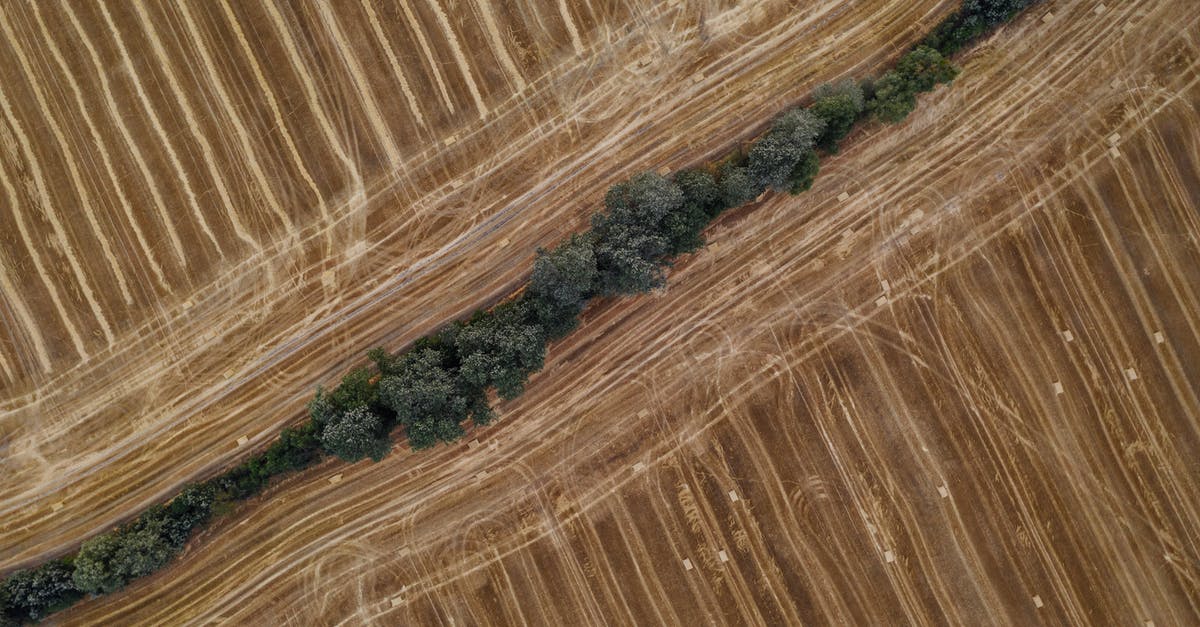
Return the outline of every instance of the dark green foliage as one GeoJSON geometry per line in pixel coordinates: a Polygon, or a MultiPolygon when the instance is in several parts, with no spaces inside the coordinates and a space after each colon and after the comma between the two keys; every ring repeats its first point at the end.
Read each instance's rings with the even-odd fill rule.
{"type": "Polygon", "coordinates": [[[459,375],[466,384],[482,389],[494,387],[502,398],[513,399],[521,394],[528,375],[541,369],[545,354],[545,334],[540,326],[529,321],[532,317],[529,302],[518,301],[494,308],[491,313],[457,329],[454,340],[461,362],[459,375]]]}
{"type": "Polygon", "coordinates": [[[268,448],[263,458],[263,471],[266,475],[271,476],[302,469],[317,461],[320,455],[320,442],[317,436],[317,427],[314,422],[308,421],[295,428],[286,428],[280,433],[280,438],[268,448]]]}
{"type": "Polygon", "coordinates": [[[216,489],[212,484],[190,484],[163,509],[163,520],[162,533],[164,538],[175,547],[182,547],[193,531],[207,524],[211,516],[216,496],[216,489]]]}
{"type": "Polygon", "coordinates": [[[730,162],[723,167],[719,177],[720,197],[722,206],[726,209],[735,208],[753,200],[765,191],[765,187],[756,184],[750,175],[748,169],[744,166],[736,166],[730,162]]]}
{"type": "Polygon", "coordinates": [[[680,189],[684,196],[684,205],[700,208],[710,219],[716,217],[725,208],[722,206],[720,189],[714,177],[708,171],[700,169],[691,169],[677,173],[674,178],[675,183],[680,189]]]}
{"type": "Polygon", "coordinates": [[[367,352],[367,356],[376,366],[381,375],[389,375],[394,374],[399,363],[400,356],[390,354],[387,350],[382,347],[376,347],[367,352]]]}
{"type": "Polygon", "coordinates": [[[926,46],[919,46],[901,58],[896,68],[885,73],[874,85],[875,93],[869,107],[879,120],[889,123],[895,123],[904,119],[915,107],[917,93],[931,90],[939,83],[951,82],[959,70],[935,50],[926,46]]]}
{"type": "Polygon", "coordinates": [[[383,419],[374,411],[364,406],[359,406],[342,413],[322,427],[320,439],[325,450],[348,462],[355,462],[367,457],[377,461],[381,460],[392,447],[383,419]]]}
{"type": "Polygon", "coordinates": [[[538,249],[527,293],[536,314],[536,318],[549,339],[556,339],[564,336],[577,326],[578,316],[591,296],[598,275],[596,257],[591,240],[588,236],[576,234],[551,251],[538,249]]]}
{"type": "Polygon", "coordinates": [[[410,352],[401,359],[394,375],[384,377],[380,383],[380,400],[383,405],[393,410],[400,424],[404,425],[411,446],[415,449],[427,448],[438,441],[452,442],[463,435],[461,423],[467,416],[470,404],[467,394],[458,378],[443,366],[444,355],[433,348],[410,352]]]}
{"type": "Polygon", "coordinates": [[[863,90],[859,83],[849,78],[836,83],[826,83],[816,88],[812,94],[813,102],[810,111],[825,122],[823,130],[816,141],[818,147],[832,154],[838,152],[838,142],[848,134],[865,109],[865,102],[863,90]]]}
{"type": "Polygon", "coordinates": [[[74,567],[70,557],[51,561],[35,568],[15,572],[6,579],[0,589],[0,606],[3,610],[0,614],[15,624],[28,621],[38,621],[53,612],[71,605],[84,595],[76,588],[73,579],[74,567]]]}
{"type": "Polygon", "coordinates": [[[900,58],[895,71],[905,78],[908,88],[917,93],[930,91],[938,84],[951,82],[958,75],[958,70],[953,64],[934,49],[926,46],[919,46],[900,58]]]}
{"type": "Polygon", "coordinates": [[[171,560],[179,549],[171,543],[164,532],[164,521],[158,511],[150,511],[133,523],[115,531],[98,536],[84,543],[74,562],[73,582],[76,588],[82,592],[95,594],[110,593],[122,588],[131,580],[154,572],[171,560]]]}
{"type": "Polygon", "coordinates": [[[1024,9],[1040,2],[1042,0],[964,0],[960,9],[938,25],[930,35],[924,40],[924,44],[939,51],[943,56],[949,56],[974,40],[990,32],[999,25],[1009,20],[1024,9]]]}
{"type": "Polygon", "coordinates": [[[663,284],[662,267],[674,250],[683,250],[693,245],[695,236],[688,231],[695,216],[685,208],[683,190],[673,182],[653,172],[645,172],[611,188],[605,198],[607,212],[594,214],[592,222],[597,270],[597,293],[609,296],[643,293],[663,284]]]}
{"type": "Polygon", "coordinates": [[[875,97],[870,103],[870,109],[879,120],[888,123],[897,123],[903,120],[916,107],[916,92],[909,89],[904,77],[894,70],[890,70],[874,83],[875,97]]]}
{"type": "Polygon", "coordinates": [[[806,109],[793,108],[776,119],[770,131],[755,143],[748,155],[748,172],[756,186],[783,191],[789,188],[789,176],[795,167],[813,148],[815,140],[821,135],[825,124],[824,120],[806,109]]]}
{"type": "Polygon", "coordinates": [[[789,177],[789,193],[793,195],[801,193],[810,189],[819,171],[819,159],[816,153],[810,151],[805,156],[795,167],[789,177]]]}

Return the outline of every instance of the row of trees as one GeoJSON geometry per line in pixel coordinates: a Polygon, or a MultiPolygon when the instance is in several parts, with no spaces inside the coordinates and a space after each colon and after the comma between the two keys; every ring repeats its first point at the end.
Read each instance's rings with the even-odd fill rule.
{"type": "Polygon", "coordinates": [[[85,542],[78,553],[9,575],[0,588],[0,625],[39,620],[89,594],[110,593],[170,562],[196,530],[238,501],[257,495],[274,477],[311,466],[327,453],[349,462],[381,459],[392,449],[394,432],[400,428],[415,451],[463,437],[465,420],[483,426],[495,418],[487,394],[510,400],[521,394],[530,375],[542,369],[547,344],[568,334],[591,299],[638,295],[662,286],[672,258],[704,246],[703,229],[723,212],[751,201],[768,190],[796,194],[809,189],[819,170],[819,153],[833,154],[858,121],[870,116],[889,123],[901,121],[916,105],[916,95],[953,79],[958,71],[945,57],[1033,2],[1029,0],[965,0],[961,8],[876,82],[848,80],[819,86],[811,95],[809,106],[790,109],[778,117],[765,134],[712,166],[683,171],[669,177],[646,171],[612,187],[604,197],[604,210],[593,214],[589,231],[573,235],[551,250],[538,250],[528,285],[519,296],[419,340],[406,353],[392,354],[379,347],[368,354],[372,364],[350,372],[332,389],[319,388],[308,407],[311,420],[287,430],[266,450],[209,481],[189,486],[167,504],[153,507],[132,522],[85,542]]]}

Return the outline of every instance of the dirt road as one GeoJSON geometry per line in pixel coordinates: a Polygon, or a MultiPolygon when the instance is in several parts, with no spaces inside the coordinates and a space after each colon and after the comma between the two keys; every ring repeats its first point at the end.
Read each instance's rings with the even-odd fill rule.
{"type": "Polygon", "coordinates": [[[904,127],[872,130],[830,162],[810,194],[775,198],[714,228],[709,248],[676,269],[664,294],[591,309],[582,330],[554,349],[525,397],[503,407],[503,420],[459,446],[351,466],[329,464],[294,479],[195,541],[178,564],[120,594],[75,608],[62,617],[66,623],[511,623],[1189,624],[1200,620],[1200,477],[1194,462],[1200,449],[1200,300],[1200,110],[1200,19],[1186,2],[1051,2],[971,55],[954,87],[930,95],[904,127]]]}

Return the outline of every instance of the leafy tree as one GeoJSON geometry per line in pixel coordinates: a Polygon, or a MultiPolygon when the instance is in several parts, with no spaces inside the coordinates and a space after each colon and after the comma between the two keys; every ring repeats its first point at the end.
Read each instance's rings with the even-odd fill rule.
{"type": "Polygon", "coordinates": [[[155,515],[145,515],[136,522],[119,530],[100,535],[84,543],[74,562],[75,569],[72,576],[75,587],[82,592],[97,594],[107,594],[123,588],[130,580],[147,575],[159,569],[174,557],[178,549],[165,537],[163,519],[155,515]]]}
{"type": "Polygon", "coordinates": [[[731,162],[722,168],[719,179],[721,203],[726,209],[740,206],[755,199],[766,189],[755,183],[745,166],[736,166],[731,162]]]}
{"type": "Polygon", "coordinates": [[[549,338],[555,339],[565,336],[578,324],[578,316],[591,296],[598,274],[596,256],[591,240],[586,236],[577,234],[551,251],[538,249],[528,290],[538,321],[549,338]]]}
{"type": "Polygon", "coordinates": [[[541,369],[545,354],[545,335],[541,326],[529,322],[528,304],[520,301],[496,307],[490,314],[461,327],[456,331],[455,342],[461,361],[460,376],[466,384],[482,388],[495,387],[503,399],[514,399],[522,393],[528,375],[541,369]]]}
{"type": "Polygon", "coordinates": [[[391,448],[391,441],[387,435],[382,418],[372,410],[364,406],[359,406],[342,413],[336,420],[325,425],[322,430],[320,438],[323,448],[347,462],[355,462],[367,457],[377,461],[381,460],[391,448]]]}
{"type": "Polygon", "coordinates": [[[793,108],[779,117],[774,123],[770,131],[756,142],[749,153],[748,162],[749,175],[757,186],[782,191],[789,188],[789,176],[795,167],[813,147],[816,139],[821,135],[825,124],[824,120],[810,111],[800,108],[793,108]]]}
{"type": "Polygon", "coordinates": [[[7,616],[14,624],[27,621],[38,621],[53,612],[69,606],[83,596],[73,582],[74,565],[68,557],[51,561],[34,568],[18,571],[9,576],[0,587],[0,600],[4,609],[3,615],[7,616]]]}
{"type": "Polygon", "coordinates": [[[705,212],[710,219],[716,217],[723,209],[720,196],[720,189],[713,175],[703,169],[692,169],[682,171],[676,174],[674,180],[684,195],[684,205],[698,207],[705,212]]]}
{"type": "Polygon", "coordinates": [[[990,32],[999,25],[1011,19],[1018,13],[1029,6],[1040,3],[1042,0],[964,0],[959,10],[939,24],[923,43],[944,55],[949,56],[977,38],[990,32]]]}
{"type": "Polygon", "coordinates": [[[406,354],[396,374],[382,378],[380,385],[380,399],[383,405],[392,409],[401,424],[409,424],[422,417],[434,415],[459,418],[465,414],[465,401],[458,396],[455,379],[451,373],[442,366],[442,355],[437,351],[427,349],[406,354]]]}
{"type": "Polygon", "coordinates": [[[285,428],[281,433],[279,439],[268,448],[264,456],[263,472],[269,476],[305,468],[319,458],[320,441],[317,435],[317,424],[311,420],[295,428],[285,428]]]}
{"type": "Polygon", "coordinates": [[[910,90],[904,77],[895,70],[890,70],[875,82],[875,98],[870,102],[870,107],[875,116],[880,120],[887,123],[897,123],[903,120],[916,107],[916,95],[914,91],[910,90]]]}
{"type": "Polygon", "coordinates": [[[816,141],[817,146],[829,153],[833,154],[838,151],[838,144],[850,131],[865,108],[865,102],[863,90],[859,83],[849,77],[837,83],[828,83],[818,86],[812,94],[813,103],[810,109],[814,115],[825,121],[824,129],[816,141]]]}
{"type": "Polygon", "coordinates": [[[604,237],[598,239],[594,249],[597,262],[597,281],[598,293],[605,296],[612,296],[645,293],[662,285],[665,280],[660,262],[668,252],[668,242],[662,234],[648,233],[640,229],[620,224],[615,224],[604,229],[604,237]]]}

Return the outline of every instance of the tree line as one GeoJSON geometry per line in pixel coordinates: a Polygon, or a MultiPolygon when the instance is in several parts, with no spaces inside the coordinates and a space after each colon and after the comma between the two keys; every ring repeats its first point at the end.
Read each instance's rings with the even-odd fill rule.
{"type": "Polygon", "coordinates": [[[402,433],[414,451],[453,442],[465,435],[464,424],[485,425],[494,419],[488,396],[491,390],[504,400],[521,395],[530,375],[542,369],[548,343],[566,336],[578,325],[581,312],[594,299],[638,295],[661,287],[673,259],[704,246],[703,229],[725,211],[755,200],[768,190],[798,194],[810,188],[818,172],[821,154],[833,154],[858,122],[871,118],[887,123],[899,123],[915,108],[917,95],[953,80],[959,70],[946,58],[1040,0],[964,0],[962,6],[877,80],[845,80],[819,86],[811,93],[808,106],[791,108],[776,118],[766,133],[717,162],[668,176],[646,171],[610,188],[586,231],[567,238],[552,249],[538,249],[528,284],[517,296],[420,339],[399,355],[377,348],[368,353],[370,364],[352,371],[331,389],[318,388],[308,405],[309,419],[299,426],[286,428],[270,447],[212,479],[187,486],[167,503],[153,506],[131,522],[84,542],[78,552],[10,575],[0,586],[0,625],[36,621],[87,596],[111,593],[167,564],[212,517],[261,492],[272,478],[312,466],[327,454],[349,462],[383,459],[394,445],[393,434],[402,433]]]}

